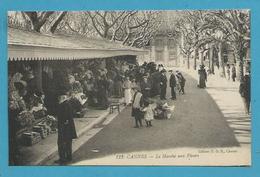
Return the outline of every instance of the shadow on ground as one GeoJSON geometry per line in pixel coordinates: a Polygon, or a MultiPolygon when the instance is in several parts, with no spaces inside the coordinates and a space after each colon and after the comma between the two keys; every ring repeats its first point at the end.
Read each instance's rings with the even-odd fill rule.
{"type": "MultiPolygon", "coordinates": [[[[196,81],[189,76],[185,75],[187,79],[186,90],[186,94],[177,97],[177,101],[168,101],[169,104],[175,104],[175,110],[174,115],[171,119],[163,120],[154,120],[152,129],[144,127],[139,129],[133,128],[134,120],[131,116],[131,108],[129,107],[122,111],[113,121],[81,147],[81,148],[74,153],[74,163],[85,160],[104,157],[115,154],[143,151],[170,150],[174,152],[174,148],[181,148],[185,147],[194,148],[207,148],[230,147],[236,147],[240,146],[234,135],[234,131],[239,131],[239,127],[237,125],[236,129],[231,129],[215,102],[204,89],[200,89],[196,87],[196,81]]],[[[170,97],[168,89],[168,98],[170,97]]],[[[241,121],[240,123],[244,124],[245,122],[241,121]]]]}

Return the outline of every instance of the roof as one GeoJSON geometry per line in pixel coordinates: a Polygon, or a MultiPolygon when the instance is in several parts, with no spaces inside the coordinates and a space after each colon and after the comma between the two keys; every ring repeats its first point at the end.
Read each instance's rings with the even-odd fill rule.
{"type": "Polygon", "coordinates": [[[83,59],[98,58],[102,58],[115,56],[126,55],[142,55],[148,51],[140,49],[132,47],[125,46],[118,42],[113,42],[105,39],[87,38],[83,36],[56,35],[44,34],[8,27],[8,48],[9,60],[72,60],[83,59]]]}

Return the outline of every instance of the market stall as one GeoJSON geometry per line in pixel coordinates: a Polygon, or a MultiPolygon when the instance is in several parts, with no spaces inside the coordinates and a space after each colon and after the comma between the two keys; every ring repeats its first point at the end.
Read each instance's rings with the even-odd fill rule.
{"type": "MultiPolygon", "coordinates": [[[[71,91],[79,102],[81,107],[88,100],[88,96],[84,90],[91,89],[91,82],[88,82],[88,88],[84,88],[84,80],[91,76],[95,76],[96,72],[100,76],[112,71],[107,69],[109,64],[111,66],[117,65],[119,71],[123,68],[122,63],[126,62],[134,63],[137,56],[147,54],[145,50],[124,46],[119,43],[109,41],[102,39],[91,39],[80,36],[52,35],[37,33],[9,27],[8,30],[8,38],[9,98],[9,126],[11,139],[15,141],[13,137],[25,136],[27,146],[38,142],[42,138],[46,138],[47,134],[55,132],[55,110],[56,98],[62,88],[67,86],[71,87],[71,91]],[[63,77],[65,72],[66,77],[63,77]]],[[[11,146],[16,146],[16,143],[12,142],[11,146]]],[[[102,84],[102,77],[99,83],[102,84]]]]}

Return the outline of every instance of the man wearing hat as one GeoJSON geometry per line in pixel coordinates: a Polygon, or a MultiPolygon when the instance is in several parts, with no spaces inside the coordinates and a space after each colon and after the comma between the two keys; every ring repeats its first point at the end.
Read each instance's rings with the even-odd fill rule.
{"type": "Polygon", "coordinates": [[[177,84],[176,83],[176,78],[172,70],[169,70],[170,74],[171,72],[170,78],[170,82],[169,80],[170,84],[169,82],[171,89],[171,97],[172,95],[171,99],[174,100],[176,99],[176,94],[175,89],[177,84]]]}
{"type": "Polygon", "coordinates": [[[164,100],[166,99],[166,95],[167,83],[166,71],[164,68],[161,72],[161,79],[160,86],[161,90],[160,97],[163,101],[164,100]]]}
{"type": "Polygon", "coordinates": [[[143,77],[143,78],[140,84],[141,89],[141,93],[143,94],[144,99],[146,99],[150,97],[151,84],[149,80],[148,79],[148,74],[145,74],[143,77]]]}
{"type": "Polygon", "coordinates": [[[151,97],[158,96],[160,95],[161,90],[160,86],[161,88],[161,72],[157,71],[156,71],[152,73],[150,78],[151,80],[151,89],[150,93],[151,97]]]}
{"type": "Polygon", "coordinates": [[[73,112],[71,104],[69,100],[69,98],[66,93],[64,93],[58,97],[57,115],[58,121],[58,144],[59,160],[55,161],[55,163],[58,163],[62,165],[72,160],[72,139],[78,138],[77,137],[74,121],[73,118],[73,112]]]}

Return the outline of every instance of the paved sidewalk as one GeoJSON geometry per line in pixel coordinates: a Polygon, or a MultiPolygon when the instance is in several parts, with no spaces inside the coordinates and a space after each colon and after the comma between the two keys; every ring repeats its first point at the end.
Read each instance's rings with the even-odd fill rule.
{"type": "MultiPolygon", "coordinates": [[[[234,131],[230,128],[229,124],[213,98],[207,92],[207,90],[197,88],[197,81],[187,74],[183,73],[187,81],[186,89],[186,94],[182,95],[177,94],[177,100],[167,99],[168,106],[175,105],[174,113],[170,119],[156,119],[151,122],[153,126],[149,128],[143,127],[138,129],[134,128],[134,120],[131,116],[131,106],[125,109],[106,126],[94,136],[86,143],[79,148],[73,155],[73,160],[71,165],[205,165],[209,166],[214,165],[246,165],[250,164],[250,148],[241,148],[239,143],[234,135],[234,131]],[[200,154],[195,158],[173,158],[174,153],[177,156],[181,154],[185,156],[189,154],[200,154]],[[224,154],[210,153],[219,149],[236,152],[238,153],[228,153],[224,154]],[[208,151],[209,153],[199,153],[200,150],[208,151]]],[[[168,86],[166,98],[170,98],[170,89],[168,86]]]]}
{"type": "MultiPolygon", "coordinates": [[[[53,133],[55,134],[51,134],[44,139],[43,139],[38,143],[32,146],[23,146],[20,148],[21,156],[22,161],[17,165],[40,165],[44,164],[46,160],[53,158],[58,153],[57,144],[57,133],[53,133]]],[[[109,110],[93,110],[89,109],[83,118],[75,118],[74,120],[77,132],[78,137],[80,137],[86,132],[92,128],[96,125],[105,120],[109,113],[109,110]]],[[[77,146],[80,143],[78,139],[74,139],[73,146],[77,146]]]]}
{"type": "MultiPolygon", "coordinates": [[[[233,82],[225,78],[221,78],[217,72],[215,75],[210,75],[208,78],[207,86],[206,90],[215,101],[222,113],[226,119],[230,127],[234,132],[235,137],[242,147],[250,147],[251,141],[251,116],[246,114],[245,111],[244,104],[241,97],[239,93],[239,81],[233,82]]],[[[192,69],[189,70],[181,68],[177,68],[180,70],[192,76],[193,78],[198,79],[198,73],[192,69]]]]}

